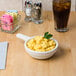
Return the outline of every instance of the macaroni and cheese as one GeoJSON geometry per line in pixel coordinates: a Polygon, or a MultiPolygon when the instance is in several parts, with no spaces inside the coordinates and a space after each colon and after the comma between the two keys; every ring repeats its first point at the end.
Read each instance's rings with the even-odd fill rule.
{"type": "Polygon", "coordinates": [[[56,45],[55,41],[51,39],[47,39],[41,36],[36,36],[36,37],[32,39],[27,42],[27,47],[30,48],[30,49],[35,51],[42,52],[48,51],[54,49],[56,45]]]}

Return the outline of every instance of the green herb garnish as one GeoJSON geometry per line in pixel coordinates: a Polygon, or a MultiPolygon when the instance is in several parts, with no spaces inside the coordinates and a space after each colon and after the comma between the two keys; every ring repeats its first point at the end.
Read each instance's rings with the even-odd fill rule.
{"type": "Polygon", "coordinates": [[[50,34],[48,33],[50,32],[45,32],[44,37],[44,38],[49,39],[54,35],[50,34]]]}

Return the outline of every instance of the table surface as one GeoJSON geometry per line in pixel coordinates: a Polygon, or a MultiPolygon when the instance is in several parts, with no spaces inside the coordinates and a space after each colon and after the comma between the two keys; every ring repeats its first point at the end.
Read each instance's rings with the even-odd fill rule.
{"type": "MultiPolygon", "coordinates": [[[[76,12],[71,12],[70,18],[69,21],[69,31],[64,33],[60,33],[56,31],[55,32],[53,19],[52,12],[48,11],[49,12],[44,12],[43,16],[44,22],[43,24],[35,24],[32,22],[26,22],[24,21],[24,17],[25,17],[23,12],[20,12],[21,16],[22,15],[21,21],[20,25],[21,23],[21,28],[13,34],[10,34],[3,32],[0,31],[0,42],[4,41],[8,41],[9,43],[8,52],[7,56],[6,69],[4,70],[0,70],[0,76],[76,76],[76,43],[75,45],[76,41],[76,34],[75,36],[76,32],[76,12]],[[15,35],[18,33],[22,33],[29,36],[39,35],[43,35],[47,31],[53,34],[54,38],[58,40],[59,44],[59,48],[57,52],[56,52],[54,56],[49,59],[45,60],[38,60],[33,58],[27,54],[24,48],[24,41],[17,38],[16,37],[15,35]]],[[[3,13],[5,12],[0,12],[0,17],[3,13]]]]}

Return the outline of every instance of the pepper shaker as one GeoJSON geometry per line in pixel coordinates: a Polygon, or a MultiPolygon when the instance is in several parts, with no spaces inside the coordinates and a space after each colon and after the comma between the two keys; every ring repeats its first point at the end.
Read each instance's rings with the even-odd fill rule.
{"type": "Polygon", "coordinates": [[[35,4],[34,2],[33,8],[32,17],[32,21],[37,24],[40,24],[44,21],[41,19],[42,15],[42,3],[40,2],[36,2],[35,4]]]}
{"type": "Polygon", "coordinates": [[[25,11],[24,11],[26,16],[25,17],[25,21],[31,21],[32,17],[31,19],[32,7],[32,2],[27,0],[25,2],[25,11]]]}

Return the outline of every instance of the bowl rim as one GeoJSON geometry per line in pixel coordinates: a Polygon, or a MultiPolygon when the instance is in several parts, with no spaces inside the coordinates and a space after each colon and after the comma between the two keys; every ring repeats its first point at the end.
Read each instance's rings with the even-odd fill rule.
{"type": "Polygon", "coordinates": [[[46,53],[55,52],[59,45],[57,40],[53,38],[49,38],[55,41],[56,45],[54,49],[48,51],[42,52],[35,51],[30,49],[31,48],[28,48],[26,44],[30,39],[34,38],[36,36],[31,37],[29,40],[26,41],[25,40],[24,46],[26,50],[28,50],[33,53],[46,53]]]}

